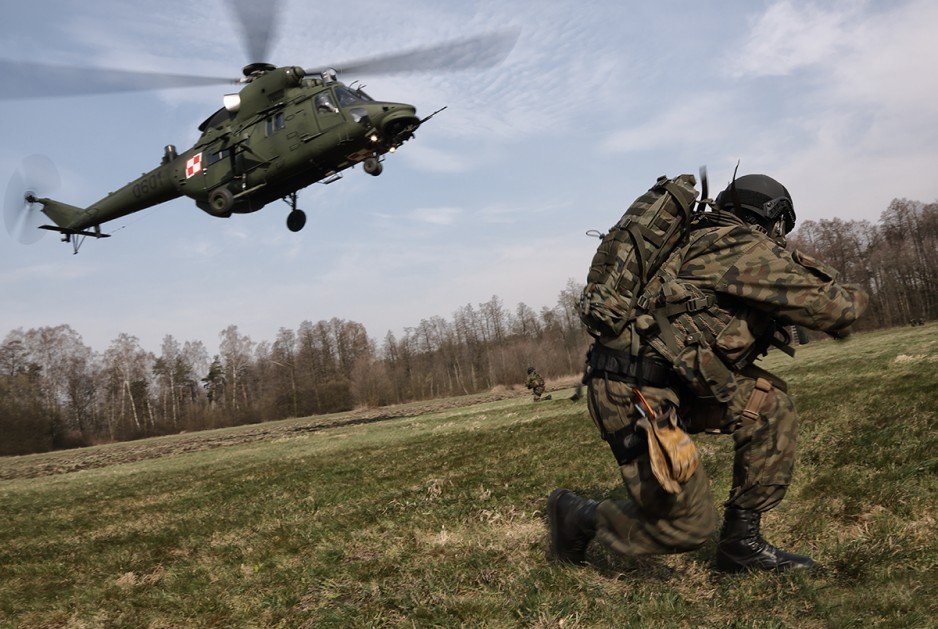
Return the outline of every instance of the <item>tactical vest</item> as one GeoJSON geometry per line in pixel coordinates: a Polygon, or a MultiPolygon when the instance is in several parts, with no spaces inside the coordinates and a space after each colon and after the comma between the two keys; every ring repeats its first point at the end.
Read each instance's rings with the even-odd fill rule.
{"type": "MultiPolygon", "coordinates": [[[[635,301],[632,323],[624,328],[617,337],[600,338],[594,351],[598,359],[592,366],[611,364],[626,377],[635,379],[639,385],[668,386],[664,380],[641,382],[643,374],[655,372],[641,364],[648,361],[648,347],[670,367],[673,374],[699,398],[728,402],[736,392],[737,385],[734,373],[748,366],[772,344],[790,353],[789,338],[777,337],[778,331],[785,332],[771,317],[737,304],[721,308],[715,294],[677,279],[684,261],[686,247],[675,249],[649,281],[635,301]],[[610,354],[618,356],[613,362],[607,358],[610,354]]],[[[689,229],[710,226],[700,216],[689,229]]]]}

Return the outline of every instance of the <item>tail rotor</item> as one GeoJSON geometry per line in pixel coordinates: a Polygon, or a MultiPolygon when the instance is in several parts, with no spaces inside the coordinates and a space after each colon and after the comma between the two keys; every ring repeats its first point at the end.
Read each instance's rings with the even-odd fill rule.
{"type": "Polygon", "coordinates": [[[46,231],[38,228],[47,219],[42,212],[43,205],[38,200],[39,196],[47,196],[54,192],[61,184],[59,172],[51,160],[44,155],[32,155],[23,159],[20,167],[11,176],[5,193],[3,211],[4,224],[11,237],[23,244],[35,244],[45,235],[46,231]]]}

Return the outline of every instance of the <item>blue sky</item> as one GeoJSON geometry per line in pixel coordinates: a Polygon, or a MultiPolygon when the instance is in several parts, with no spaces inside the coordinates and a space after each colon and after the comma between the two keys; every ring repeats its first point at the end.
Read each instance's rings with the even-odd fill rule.
{"type": "MultiPolygon", "coordinates": [[[[286,0],[270,61],[280,65],[319,66],[508,27],[522,29],[511,55],[497,68],[361,78],[374,98],[413,103],[421,116],[449,105],[388,160],[380,178],[353,168],[339,183],[309,186],[299,199],[310,220],[299,234],[286,231],[286,205],[274,204],[255,214],[213,219],[185,197],[111,223],[112,239],[86,243],[77,257],[52,234],[30,247],[0,235],[0,339],[12,329],[69,323],[99,352],[122,331],[138,336],[145,348],[156,351],[164,334],[217,346],[218,332],[233,323],[255,340],[272,339],[279,328],[336,316],[362,322],[374,339],[498,294],[507,305],[552,306],[569,277],[582,281],[597,242],[583,233],[607,228],[659,174],[675,175],[708,164],[713,191],[724,187],[738,158],[741,172],[765,172],[782,181],[792,193],[799,219],[850,218],[875,220],[893,197],[938,200],[938,4],[924,0],[885,2],[706,2],[538,1],[440,3],[403,0],[314,3],[286,0]]],[[[165,144],[189,147],[198,137],[197,125],[220,105],[225,86],[118,95],[0,102],[0,185],[4,186],[24,156],[40,152],[54,160],[64,183],[52,197],[84,207],[158,164],[165,144]]],[[[0,24],[0,57],[40,62],[238,77],[245,58],[237,26],[220,0],[145,2],[137,0],[15,2],[0,24]]]]}

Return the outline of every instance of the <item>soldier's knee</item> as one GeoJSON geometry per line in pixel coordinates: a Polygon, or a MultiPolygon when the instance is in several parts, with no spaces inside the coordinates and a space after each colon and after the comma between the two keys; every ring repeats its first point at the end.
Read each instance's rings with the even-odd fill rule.
{"type": "Polygon", "coordinates": [[[675,548],[676,552],[685,552],[695,550],[703,545],[713,537],[718,527],[718,522],[715,509],[709,505],[693,514],[682,523],[682,533],[678,538],[678,543],[675,548]]]}

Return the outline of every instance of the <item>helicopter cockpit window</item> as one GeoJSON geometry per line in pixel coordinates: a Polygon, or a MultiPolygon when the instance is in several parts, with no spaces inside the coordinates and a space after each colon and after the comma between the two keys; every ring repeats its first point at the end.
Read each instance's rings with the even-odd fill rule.
{"type": "Polygon", "coordinates": [[[347,107],[355,105],[363,100],[360,96],[351,90],[345,87],[337,86],[335,92],[338,102],[341,107],[347,107]]]}
{"type": "Polygon", "coordinates": [[[266,118],[266,135],[270,136],[277,131],[285,127],[285,120],[283,112],[280,112],[273,116],[266,118]]]}
{"type": "Polygon", "coordinates": [[[331,113],[336,113],[338,109],[333,102],[331,96],[328,92],[323,92],[316,96],[315,101],[315,107],[318,112],[331,113]]]}

